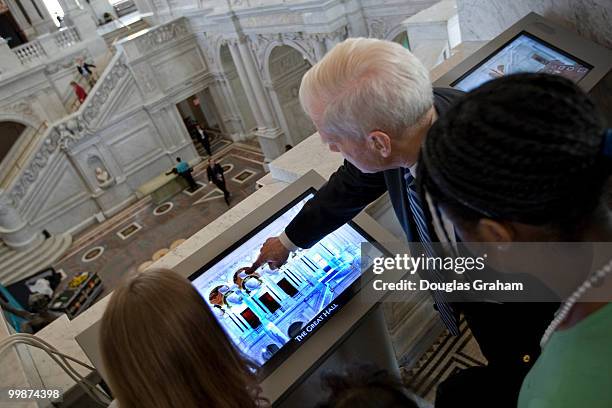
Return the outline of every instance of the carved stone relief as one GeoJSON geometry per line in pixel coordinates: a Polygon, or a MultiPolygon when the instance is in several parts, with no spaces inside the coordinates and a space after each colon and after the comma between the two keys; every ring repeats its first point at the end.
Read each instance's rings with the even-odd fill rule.
{"type": "Polygon", "coordinates": [[[275,14],[271,14],[248,17],[242,18],[240,21],[241,26],[245,28],[258,28],[268,26],[276,26],[302,24],[302,15],[295,13],[277,13],[275,14]]]}
{"type": "Polygon", "coordinates": [[[82,59],[85,61],[89,61],[94,60],[89,50],[85,49],[71,54],[58,61],[45,65],[45,74],[51,75],[56,73],[63,69],[74,68],[76,73],[76,65],[75,61],[78,59],[82,59]]]}
{"type": "Polygon", "coordinates": [[[136,39],[138,50],[143,54],[147,53],[163,44],[181,37],[188,35],[190,31],[186,19],[180,19],[180,20],[160,26],[152,30],[146,34],[136,39]]]}
{"type": "Polygon", "coordinates": [[[2,107],[0,107],[0,117],[3,113],[5,114],[18,116],[29,122],[33,124],[37,124],[42,121],[32,108],[31,102],[31,98],[26,98],[26,99],[13,104],[2,107]]]}
{"type": "Polygon", "coordinates": [[[10,191],[11,198],[18,205],[27,193],[29,188],[37,179],[39,175],[48,163],[50,156],[59,149],[69,150],[78,142],[92,133],[89,129],[89,125],[98,117],[104,104],[119,82],[129,71],[121,57],[108,72],[101,78],[95,94],[90,94],[85,103],[83,111],[76,116],[72,116],[48,130],[44,141],[17,180],[10,191]]]}
{"type": "Polygon", "coordinates": [[[408,16],[403,14],[402,15],[383,17],[372,18],[367,20],[368,29],[369,37],[381,39],[387,39],[392,30],[404,20],[408,16]]]}

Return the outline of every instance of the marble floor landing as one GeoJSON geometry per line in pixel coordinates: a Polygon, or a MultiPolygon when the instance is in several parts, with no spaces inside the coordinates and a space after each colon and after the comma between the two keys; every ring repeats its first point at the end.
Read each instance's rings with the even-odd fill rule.
{"type": "MultiPolygon", "coordinates": [[[[58,270],[62,270],[69,278],[85,271],[97,272],[103,281],[104,290],[99,299],[112,290],[127,272],[150,264],[228,210],[222,194],[214,185],[206,183],[206,160],[194,168],[194,178],[202,187],[194,192],[183,191],[160,205],[155,205],[148,196],[137,202],[105,222],[94,226],[74,237],[73,244],[66,253],[54,266],[58,270]]],[[[264,158],[261,152],[249,145],[233,144],[227,141],[219,141],[213,144],[213,154],[217,160],[225,169],[227,187],[231,194],[231,206],[235,205],[255,191],[257,180],[266,174],[262,165],[264,158]]]]}

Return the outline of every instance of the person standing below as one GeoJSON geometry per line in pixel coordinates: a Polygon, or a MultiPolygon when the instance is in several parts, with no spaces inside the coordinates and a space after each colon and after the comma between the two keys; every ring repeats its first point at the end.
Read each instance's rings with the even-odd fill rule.
{"type": "Polygon", "coordinates": [[[206,151],[208,155],[208,156],[212,156],[212,152],[211,148],[210,139],[208,133],[204,131],[201,125],[197,123],[196,128],[198,135],[200,141],[206,151]]]}
{"type": "Polygon", "coordinates": [[[77,60],[77,70],[82,77],[86,79],[92,89],[96,82],[94,76],[94,72],[89,68],[96,68],[96,66],[92,64],[89,64],[81,59],[77,60]]]}
{"type": "Polygon", "coordinates": [[[81,105],[85,100],[87,96],[87,94],[85,90],[78,84],[75,81],[71,81],[70,84],[72,86],[78,100],[81,105]]]}
{"type": "Polygon", "coordinates": [[[228,206],[231,204],[229,200],[230,194],[227,189],[225,180],[224,175],[224,171],[221,165],[215,162],[214,158],[211,157],[208,162],[207,173],[208,181],[213,183],[223,192],[225,201],[228,206]]]}
{"type": "Polygon", "coordinates": [[[175,173],[182,177],[187,181],[190,191],[196,191],[199,187],[195,181],[192,175],[192,169],[187,162],[183,161],[180,157],[176,157],[177,164],[172,171],[166,173],[166,176],[170,174],[175,173]]]}
{"type": "MultiPolygon", "coordinates": [[[[463,92],[452,89],[432,88],[427,69],[410,51],[396,43],[374,39],[350,38],[337,45],[306,73],[302,80],[299,93],[301,105],[314,123],[322,140],[332,152],[340,152],[346,160],[322,188],[308,201],[280,235],[266,240],[258,257],[251,267],[253,271],[265,263],[275,269],[286,262],[290,253],[300,248],[310,248],[328,234],[352,219],[369,204],[387,192],[408,242],[420,244],[428,253],[438,257],[433,243],[439,241],[425,202],[418,192],[416,172],[421,146],[433,124],[464,96],[463,92]]],[[[488,363],[500,367],[501,383],[513,385],[504,389],[509,395],[495,408],[515,406],[521,381],[539,354],[539,339],[553,316],[555,305],[534,303],[500,303],[478,302],[466,304],[451,301],[444,291],[431,291],[436,310],[451,334],[459,335],[459,314],[463,314],[488,363]],[[521,328],[509,332],[509,328],[521,328]]],[[[430,278],[441,284],[453,278],[442,271],[431,271],[430,278]]]]}

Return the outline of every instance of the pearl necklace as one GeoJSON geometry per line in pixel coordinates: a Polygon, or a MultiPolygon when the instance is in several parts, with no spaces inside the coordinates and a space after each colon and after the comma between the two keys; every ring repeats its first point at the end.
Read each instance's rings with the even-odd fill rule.
{"type": "Polygon", "coordinates": [[[551,323],[546,330],[540,342],[541,348],[544,348],[549,339],[556,330],[559,325],[565,320],[571,309],[581,296],[589,289],[594,286],[608,274],[612,271],[612,259],[608,263],[601,268],[589,278],[583,282],[581,286],[576,289],[568,299],[564,303],[557,313],[551,323]]]}

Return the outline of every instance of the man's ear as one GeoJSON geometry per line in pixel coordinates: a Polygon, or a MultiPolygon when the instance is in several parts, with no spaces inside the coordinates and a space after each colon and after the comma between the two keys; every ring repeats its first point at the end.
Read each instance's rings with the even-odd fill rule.
{"type": "Polygon", "coordinates": [[[381,131],[377,130],[369,133],[367,139],[368,145],[370,149],[379,153],[382,157],[386,158],[390,157],[392,151],[391,142],[389,135],[381,131]]]}
{"type": "Polygon", "coordinates": [[[476,227],[478,235],[481,241],[486,242],[512,242],[515,236],[515,232],[510,225],[486,218],[481,218],[478,222],[476,227]]]}

